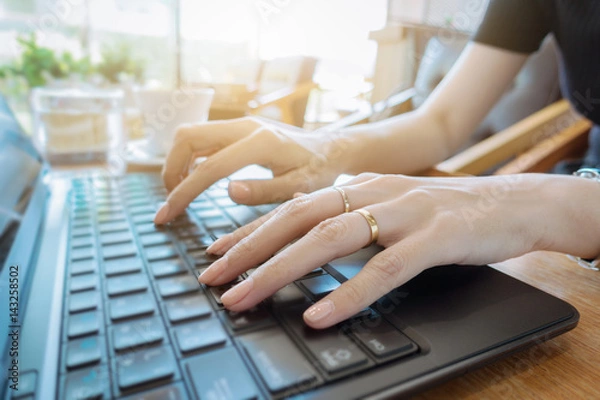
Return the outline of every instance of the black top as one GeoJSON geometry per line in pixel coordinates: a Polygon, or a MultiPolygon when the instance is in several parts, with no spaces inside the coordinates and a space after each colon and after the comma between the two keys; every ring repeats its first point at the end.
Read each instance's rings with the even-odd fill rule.
{"type": "MultiPolygon", "coordinates": [[[[561,52],[561,86],[563,94],[574,106],[579,111],[596,125],[600,125],[600,0],[491,0],[485,17],[478,31],[474,37],[474,41],[517,52],[531,53],[538,49],[545,36],[550,33],[554,34],[561,52]]],[[[599,129],[595,129],[592,135],[597,137],[590,137],[590,153],[587,158],[593,157],[595,163],[600,162],[600,134],[599,129]]]]}

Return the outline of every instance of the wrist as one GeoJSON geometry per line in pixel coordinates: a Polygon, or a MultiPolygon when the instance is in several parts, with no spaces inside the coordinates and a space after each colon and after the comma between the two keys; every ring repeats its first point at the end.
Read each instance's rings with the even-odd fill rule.
{"type": "Polygon", "coordinates": [[[547,176],[540,190],[542,197],[540,203],[545,211],[541,214],[546,220],[541,242],[546,246],[538,250],[548,250],[566,253],[585,258],[596,258],[600,253],[600,210],[597,206],[597,200],[600,196],[600,183],[593,180],[570,176],[547,176]]]}

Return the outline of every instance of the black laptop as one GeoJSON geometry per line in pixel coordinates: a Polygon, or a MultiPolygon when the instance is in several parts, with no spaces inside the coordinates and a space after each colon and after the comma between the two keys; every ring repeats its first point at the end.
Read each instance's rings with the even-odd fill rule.
{"type": "Polygon", "coordinates": [[[284,288],[252,310],[240,314],[223,309],[219,296],[247,274],[222,287],[205,287],[197,283],[197,275],[215,260],[204,251],[215,239],[273,209],[273,205],[250,207],[236,205],[227,196],[227,180],[216,184],[193,201],[185,214],[163,228],[152,223],[157,206],[167,195],[158,175],[138,174],[117,177],[96,173],[67,177],[54,175],[15,121],[4,101],[0,101],[0,266],[2,373],[0,396],[5,399],[272,399],[289,398],[318,399],[395,398],[409,396],[505,355],[556,336],[576,326],[579,314],[571,305],[486,266],[474,267],[451,266],[432,268],[336,327],[320,331],[309,329],[302,321],[302,311],[358,272],[378,248],[372,247],[322,266],[284,288]]]}

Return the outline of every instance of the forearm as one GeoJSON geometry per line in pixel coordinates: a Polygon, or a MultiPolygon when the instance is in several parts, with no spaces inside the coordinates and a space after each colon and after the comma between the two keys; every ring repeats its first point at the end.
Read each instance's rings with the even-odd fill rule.
{"type": "Polygon", "coordinates": [[[448,142],[446,132],[441,120],[431,115],[416,111],[383,121],[351,127],[341,133],[345,144],[348,148],[346,154],[348,162],[344,172],[351,174],[357,174],[362,172],[391,173],[398,173],[409,174],[427,169],[451,155],[451,147],[448,142]]]}

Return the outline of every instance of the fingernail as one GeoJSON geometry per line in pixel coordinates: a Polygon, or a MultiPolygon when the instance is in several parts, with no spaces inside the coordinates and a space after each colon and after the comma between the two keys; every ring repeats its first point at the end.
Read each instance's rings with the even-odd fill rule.
{"type": "Polygon", "coordinates": [[[328,316],[333,312],[335,308],[334,303],[330,300],[324,300],[314,305],[307,310],[304,314],[304,318],[310,322],[315,323],[322,320],[328,316]]]}
{"type": "Polygon", "coordinates": [[[252,277],[249,277],[229,290],[221,297],[221,300],[224,305],[229,306],[233,305],[241,301],[251,290],[253,286],[253,281],[252,277]]]}
{"type": "Polygon", "coordinates": [[[216,261],[210,266],[198,277],[198,281],[202,283],[209,284],[217,278],[223,271],[227,266],[227,259],[224,257],[216,261]]]}
{"type": "Polygon", "coordinates": [[[221,256],[224,252],[223,253],[223,249],[226,245],[228,236],[227,235],[220,238],[211,244],[206,250],[206,252],[212,254],[221,256]]]}
{"type": "Polygon", "coordinates": [[[162,224],[168,222],[168,218],[170,209],[169,203],[165,201],[158,211],[154,219],[154,223],[157,224],[162,224]]]}
{"type": "Polygon", "coordinates": [[[229,185],[229,194],[232,199],[239,202],[243,202],[250,199],[250,189],[247,185],[240,182],[232,181],[229,185]]]}

